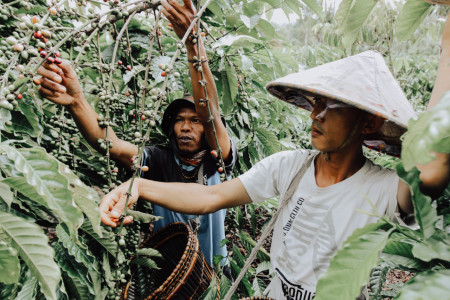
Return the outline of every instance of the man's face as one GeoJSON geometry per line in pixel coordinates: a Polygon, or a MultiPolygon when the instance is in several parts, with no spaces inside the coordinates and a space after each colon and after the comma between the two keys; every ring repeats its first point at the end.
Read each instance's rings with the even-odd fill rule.
{"type": "Polygon", "coordinates": [[[194,153],[200,150],[202,145],[203,139],[204,127],[199,118],[198,115],[193,108],[182,108],[175,114],[174,125],[174,130],[179,150],[191,153],[194,153]]]}
{"type": "Polygon", "coordinates": [[[316,102],[310,116],[313,121],[311,133],[311,141],[314,148],[322,152],[331,152],[345,150],[341,148],[348,138],[353,139],[345,146],[350,146],[356,143],[360,146],[360,142],[359,138],[361,135],[361,128],[352,136],[350,136],[355,126],[362,126],[356,123],[362,111],[358,109],[350,106],[332,105],[325,100],[320,100],[316,102]]]}

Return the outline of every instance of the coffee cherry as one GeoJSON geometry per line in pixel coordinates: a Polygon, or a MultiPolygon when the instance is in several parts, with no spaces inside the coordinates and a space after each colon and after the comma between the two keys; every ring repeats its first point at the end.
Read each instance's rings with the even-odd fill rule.
{"type": "Polygon", "coordinates": [[[150,169],[149,168],[148,166],[144,166],[140,169],[144,172],[146,172],[150,169]]]}
{"type": "Polygon", "coordinates": [[[45,50],[41,50],[43,51],[40,51],[40,55],[43,59],[44,58],[47,56],[47,52],[45,50]]]}
{"type": "Polygon", "coordinates": [[[127,67],[127,70],[131,71],[132,69],[132,68],[129,64],[127,67]]]}
{"type": "Polygon", "coordinates": [[[50,56],[48,57],[47,58],[47,62],[50,63],[54,63],[55,62],[55,58],[50,56]]]}
{"type": "Polygon", "coordinates": [[[17,96],[17,100],[18,98],[19,100],[23,98],[23,96],[20,92],[17,96]]]}
{"type": "Polygon", "coordinates": [[[61,64],[62,63],[62,59],[58,57],[56,57],[54,62],[56,63],[54,64],[61,64]]]}
{"type": "Polygon", "coordinates": [[[52,15],[56,15],[57,13],[58,12],[56,7],[50,7],[49,9],[49,13],[52,15]]]}
{"type": "Polygon", "coordinates": [[[218,170],[219,173],[222,173],[223,171],[223,167],[219,167],[218,170]]]}
{"type": "Polygon", "coordinates": [[[167,72],[166,71],[162,71],[161,74],[162,78],[163,77],[167,76],[167,72]]]}
{"type": "Polygon", "coordinates": [[[41,31],[35,31],[34,33],[34,37],[38,39],[42,38],[43,34],[41,31]]]}
{"type": "Polygon", "coordinates": [[[211,155],[215,158],[219,157],[218,156],[218,152],[216,150],[212,150],[211,153],[211,155]]]}
{"type": "Polygon", "coordinates": [[[120,59],[118,62],[118,65],[122,65],[123,63],[120,59]]]}
{"type": "Polygon", "coordinates": [[[24,50],[24,46],[21,44],[15,44],[14,46],[14,50],[18,52],[22,52],[24,50]]]}
{"type": "Polygon", "coordinates": [[[118,242],[120,246],[125,246],[126,244],[125,240],[122,238],[120,238],[118,242]]]}
{"type": "Polygon", "coordinates": [[[61,55],[62,54],[58,51],[57,51],[53,54],[57,57],[60,57],[61,55]]]}
{"type": "Polygon", "coordinates": [[[40,18],[37,16],[33,16],[31,20],[32,24],[39,23],[40,22],[40,18]]]}

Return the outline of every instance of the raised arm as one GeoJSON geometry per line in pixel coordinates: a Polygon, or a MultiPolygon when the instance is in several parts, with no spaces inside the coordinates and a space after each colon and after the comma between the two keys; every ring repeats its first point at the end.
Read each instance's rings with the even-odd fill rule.
{"type": "MultiPolygon", "coordinates": [[[[38,69],[38,73],[42,76],[41,84],[38,90],[43,96],[57,104],[65,105],[68,109],[75,121],[80,131],[89,144],[99,152],[104,152],[96,140],[106,137],[106,128],[100,127],[97,120],[98,114],[95,112],[87,101],[84,95],[78,80],[77,75],[70,65],[68,61],[64,61],[58,65],[45,63],[38,69]]],[[[118,138],[112,129],[108,126],[108,136],[114,146],[110,150],[110,155],[112,159],[125,166],[131,167],[131,158],[138,153],[138,148],[134,145],[118,138]]]]}
{"type": "MultiPolygon", "coordinates": [[[[436,159],[425,165],[417,165],[418,169],[421,171],[420,176],[422,183],[421,189],[423,193],[433,197],[440,196],[450,182],[450,155],[445,153],[436,153],[436,159]]],[[[427,108],[430,109],[439,102],[439,101],[446,92],[450,91],[450,12],[444,27],[444,29],[441,44],[441,53],[440,62],[435,83],[430,101],[427,108]]],[[[411,201],[411,197],[409,189],[405,183],[400,180],[397,197],[400,207],[403,212],[409,213],[413,212],[413,207],[411,201]]]]}
{"type": "MultiPolygon", "coordinates": [[[[244,186],[238,178],[216,185],[208,186],[192,183],[170,183],[153,181],[140,178],[135,180],[128,203],[128,207],[134,206],[138,199],[145,200],[174,211],[187,214],[206,214],[211,213],[223,208],[227,208],[239,205],[248,204],[251,200],[244,186]]],[[[119,218],[123,213],[130,181],[127,181],[109,193],[103,198],[99,208],[102,222],[106,225],[116,227],[119,223],[119,218]]],[[[132,220],[131,215],[124,218],[124,224],[129,224],[132,220]]]]}
{"type": "MultiPolygon", "coordinates": [[[[208,143],[212,149],[216,149],[216,143],[211,124],[209,120],[208,108],[200,105],[200,99],[205,99],[204,88],[198,83],[202,79],[201,74],[195,66],[193,62],[195,56],[202,61],[201,67],[204,78],[203,79],[207,82],[206,86],[207,94],[216,131],[219,144],[221,148],[223,157],[226,162],[229,157],[231,152],[230,139],[224,125],[221,120],[217,91],[213,76],[209,67],[206,53],[201,36],[196,37],[197,43],[194,43],[192,38],[188,38],[186,42],[186,46],[193,89],[193,94],[196,110],[205,128],[205,132],[208,143]]],[[[180,39],[184,36],[186,31],[194,18],[195,10],[192,4],[191,0],[184,0],[184,5],[179,4],[177,0],[162,0],[161,3],[163,7],[162,11],[167,18],[171,23],[174,30],[180,39]]],[[[197,31],[195,26],[193,32],[197,31]]]]}

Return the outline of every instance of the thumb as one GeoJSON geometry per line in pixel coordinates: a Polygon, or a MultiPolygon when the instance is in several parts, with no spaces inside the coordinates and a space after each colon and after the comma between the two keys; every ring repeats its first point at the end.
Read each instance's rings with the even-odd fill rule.
{"type": "Polygon", "coordinates": [[[59,66],[63,72],[66,77],[73,78],[77,78],[77,74],[76,73],[72,67],[70,62],[66,60],[63,60],[61,64],[59,64],[59,66]]]}

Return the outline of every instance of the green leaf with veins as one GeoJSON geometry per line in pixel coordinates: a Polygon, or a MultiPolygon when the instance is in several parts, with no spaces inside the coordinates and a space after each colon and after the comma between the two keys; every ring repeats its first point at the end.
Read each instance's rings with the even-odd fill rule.
{"type": "Polygon", "coordinates": [[[431,204],[431,198],[422,194],[420,190],[420,186],[421,182],[419,176],[420,172],[417,168],[413,168],[410,172],[406,172],[402,164],[400,162],[396,167],[398,176],[410,187],[411,197],[414,207],[415,219],[419,225],[421,229],[421,234],[426,238],[431,237],[434,233],[436,229],[435,224],[437,220],[437,213],[435,208],[431,204]]]}
{"type": "Polygon", "coordinates": [[[344,242],[343,246],[332,258],[328,269],[325,274],[321,276],[318,282],[315,300],[331,299],[354,299],[360,294],[361,286],[367,283],[371,269],[377,264],[380,252],[385,246],[394,227],[391,228],[386,231],[377,231],[380,229],[389,226],[385,221],[369,224],[362,228],[356,229],[350,237],[344,242]]]}
{"type": "Polygon", "coordinates": [[[403,139],[401,156],[404,167],[408,171],[418,164],[425,164],[433,160],[436,156],[431,152],[450,153],[450,92],[447,92],[433,108],[419,116],[418,120],[410,119],[408,127],[408,132],[404,134],[403,139]]]}
{"type": "Polygon", "coordinates": [[[407,282],[400,292],[396,299],[401,300],[410,300],[433,299],[445,299],[450,293],[450,269],[442,269],[435,271],[430,271],[423,273],[417,275],[407,282]]]}
{"type": "Polygon", "coordinates": [[[433,5],[422,0],[407,0],[400,13],[395,23],[396,30],[395,31],[395,36],[399,41],[403,41],[409,38],[412,33],[422,24],[425,18],[433,8],[433,5]]]}
{"type": "Polygon", "coordinates": [[[17,190],[24,195],[29,198],[48,208],[63,222],[68,226],[70,234],[75,239],[77,235],[77,230],[83,221],[83,215],[81,211],[75,204],[72,199],[73,195],[68,186],[68,180],[61,171],[61,163],[52,156],[46,153],[43,148],[16,149],[3,143],[0,148],[6,153],[13,172],[12,177],[1,180],[12,188],[17,190]]]}
{"type": "Polygon", "coordinates": [[[17,251],[10,246],[9,244],[4,241],[0,240],[0,282],[7,284],[12,284],[18,282],[20,277],[20,264],[17,251]]]}
{"type": "Polygon", "coordinates": [[[37,225],[30,223],[23,219],[0,211],[0,230],[11,242],[12,247],[19,253],[20,257],[29,268],[33,276],[39,280],[41,288],[47,299],[56,299],[56,289],[61,277],[60,271],[53,259],[53,250],[48,244],[48,238],[37,225]]]}

